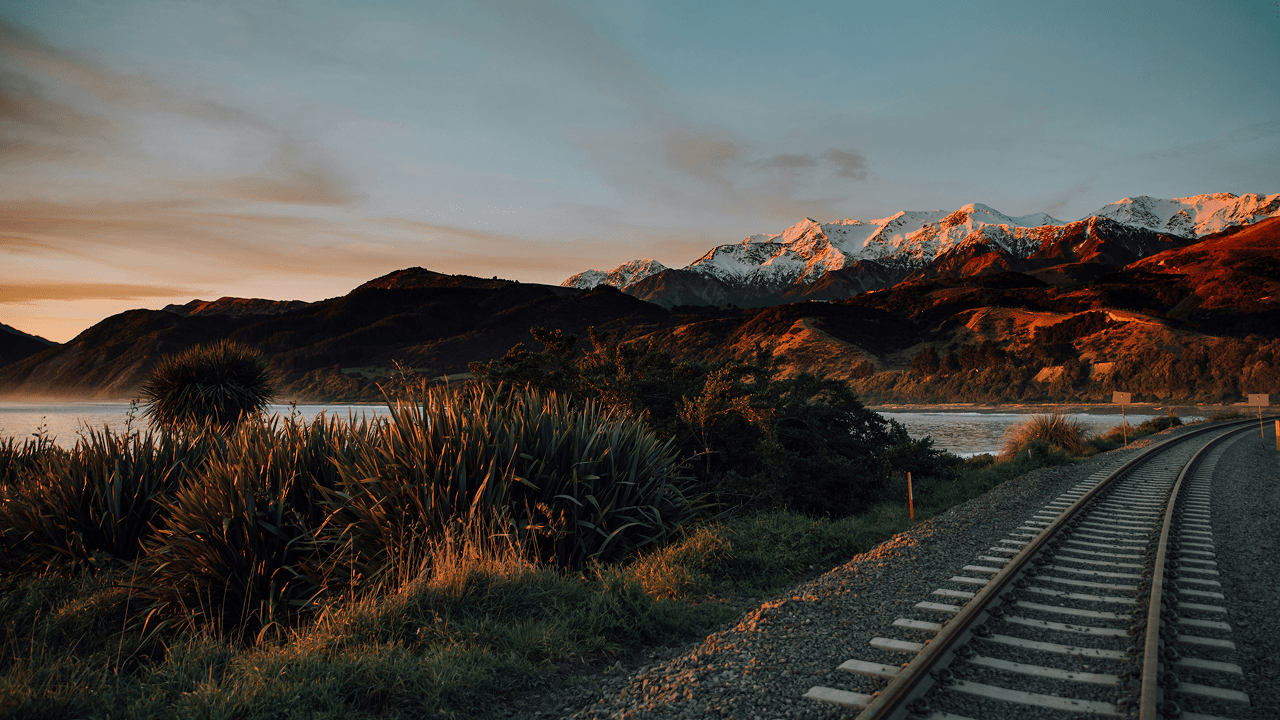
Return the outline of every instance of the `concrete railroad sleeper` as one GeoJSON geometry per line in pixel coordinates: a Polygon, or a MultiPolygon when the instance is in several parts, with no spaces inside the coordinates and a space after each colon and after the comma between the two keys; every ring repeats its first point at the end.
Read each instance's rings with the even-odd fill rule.
{"type": "Polygon", "coordinates": [[[1257,420],[1214,425],[1157,443],[1109,474],[1105,469],[1060,496],[950,579],[952,583],[916,605],[924,618],[898,618],[892,626],[912,639],[872,638],[873,649],[912,656],[899,666],[851,658],[838,669],[888,682],[872,695],[825,687],[812,687],[803,697],[859,710],[858,720],[965,720],[1021,717],[1077,719],[1092,716],[1140,719],[1225,720],[1219,713],[1250,702],[1247,694],[1231,687],[1242,676],[1222,601],[1209,515],[1210,481],[1224,439],[1251,429],[1257,420]]]}

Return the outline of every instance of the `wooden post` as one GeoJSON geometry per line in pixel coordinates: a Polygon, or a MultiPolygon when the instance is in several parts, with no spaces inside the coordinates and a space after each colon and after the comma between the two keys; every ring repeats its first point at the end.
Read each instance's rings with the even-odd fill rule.
{"type": "MultiPolygon", "coordinates": [[[[1269,406],[1269,394],[1248,394],[1248,406],[1258,406],[1260,435],[1265,442],[1265,432],[1262,417],[1262,407],[1269,406]]],[[[1277,440],[1278,449],[1280,449],[1280,439],[1277,440]]]]}
{"type": "Polygon", "coordinates": [[[914,521],[914,507],[912,487],[911,472],[907,471],[908,494],[910,519],[914,521]]]}
{"type": "Polygon", "coordinates": [[[1125,392],[1113,392],[1112,404],[1121,404],[1122,410],[1122,436],[1124,440],[1124,444],[1127,448],[1127,420],[1125,414],[1125,407],[1131,400],[1131,393],[1125,392]]]}

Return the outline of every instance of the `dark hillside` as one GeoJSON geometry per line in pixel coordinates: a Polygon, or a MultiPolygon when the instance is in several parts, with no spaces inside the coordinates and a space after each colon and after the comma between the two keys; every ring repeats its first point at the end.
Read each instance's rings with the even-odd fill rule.
{"type": "Polygon", "coordinates": [[[411,267],[365,284],[343,297],[286,308],[249,301],[219,300],[223,308],[267,307],[268,313],[131,311],[107,318],[69,342],[0,369],[0,393],[16,396],[41,395],[94,398],[130,398],[159,356],[226,337],[262,350],[283,380],[283,397],[307,399],[380,398],[375,382],[391,373],[396,362],[433,376],[463,372],[471,360],[502,355],[515,341],[533,342],[527,330],[537,324],[585,336],[588,326],[622,330],[624,335],[668,320],[664,309],[617,292],[585,292],[574,289],[445,275],[411,267]]]}
{"type": "Polygon", "coordinates": [[[57,344],[41,337],[22,332],[10,326],[0,323],[0,367],[37,354],[57,344]]]}

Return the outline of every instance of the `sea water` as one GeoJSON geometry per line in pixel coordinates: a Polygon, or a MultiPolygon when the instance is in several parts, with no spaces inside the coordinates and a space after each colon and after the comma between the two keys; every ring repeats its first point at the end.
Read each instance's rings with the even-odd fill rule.
{"type": "MultiPolygon", "coordinates": [[[[1029,409],[1019,412],[982,411],[877,410],[881,415],[899,422],[913,438],[932,437],[935,447],[966,457],[987,453],[999,453],[1006,433],[1013,427],[1044,411],[1029,409]]],[[[1067,414],[1069,418],[1083,424],[1088,434],[1100,435],[1122,424],[1121,413],[1113,411],[1087,411],[1067,414]]],[[[1133,426],[1164,415],[1128,412],[1123,419],[1133,426]]],[[[1181,415],[1183,423],[1203,419],[1203,415],[1181,415]]]]}
{"type": "MultiPolygon", "coordinates": [[[[44,435],[63,447],[72,447],[88,426],[100,430],[105,425],[116,431],[123,431],[127,428],[146,429],[147,423],[140,409],[123,402],[0,402],[0,438],[15,437],[20,440],[33,435],[44,435]]],[[[931,437],[936,447],[964,456],[999,452],[1005,432],[1039,412],[1033,409],[1018,412],[929,410],[887,410],[877,412],[902,424],[911,436],[916,438],[931,437]]],[[[270,406],[271,412],[286,417],[295,412],[309,421],[324,412],[328,417],[372,417],[386,412],[386,405],[300,404],[270,406]]],[[[1083,423],[1091,433],[1101,434],[1119,425],[1122,418],[1118,412],[1087,412],[1071,413],[1071,418],[1083,423]]],[[[1132,426],[1160,415],[1129,412],[1125,418],[1132,426]]],[[[1182,418],[1185,423],[1202,417],[1189,415],[1182,418]]]]}
{"type": "MultiPolygon", "coordinates": [[[[145,430],[148,424],[141,408],[124,402],[0,402],[0,438],[15,437],[19,440],[41,434],[64,448],[71,448],[89,427],[100,431],[105,425],[120,433],[131,427],[145,430]]],[[[386,412],[386,405],[310,404],[286,405],[274,404],[268,407],[272,414],[288,417],[295,412],[308,422],[323,413],[330,417],[370,417],[386,412]]]]}

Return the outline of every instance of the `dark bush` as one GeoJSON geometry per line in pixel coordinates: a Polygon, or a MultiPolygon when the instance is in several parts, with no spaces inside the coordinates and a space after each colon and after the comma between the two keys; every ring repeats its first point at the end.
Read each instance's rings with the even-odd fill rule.
{"type": "Polygon", "coordinates": [[[470,366],[481,382],[521,381],[544,387],[565,388],[577,398],[592,398],[646,418],[660,435],[676,442],[685,457],[693,457],[689,470],[722,509],[788,507],[812,514],[845,515],[863,510],[883,498],[893,477],[907,471],[944,478],[953,477],[958,460],[932,447],[930,440],[914,441],[901,426],[866,409],[845,383],[805,374],[781,379],[773,359],[762,353],[749,362],[734,360],[710,363],[679,359],[643,344],[615,344],[592,331],[590,348],[575,358],[571,338],[535,329],[534,334],[554,341],[543,352],[531,352],[519,345],[500,360],[470,366]]]}
{"type": "Polygon", "coordinates": [[[1170,428],[1183,426],[1183,422],[1175,415],[1168,415],[1145,420],[1137,426],[1138,433],[1147,434],[1151,434],[1160,432],[1170,428]]]}
{"type": "Polygon", "coordinates": [[[262,416],[276,391],[265,360],[258,351],[226,340],[207,346],[195,346],[181,353],[162,357],[139,391],[146,407],[144,412],[154,426],[168,428],[209,425],[228,428],[246,419],[262,416]]]}

